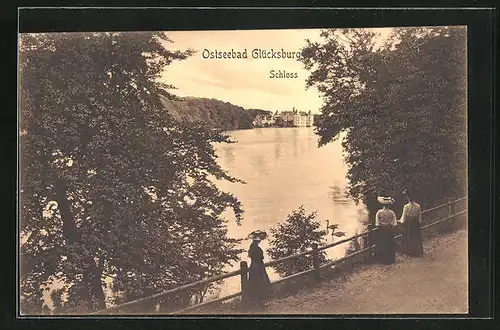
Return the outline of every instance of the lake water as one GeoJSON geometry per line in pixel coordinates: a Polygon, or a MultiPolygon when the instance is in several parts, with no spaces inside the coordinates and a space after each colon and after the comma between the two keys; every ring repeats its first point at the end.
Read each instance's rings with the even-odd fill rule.
{"type": "MultiPolygon", "coordinates": [[[[316,220],[321,223],[322,229],[326,229],[326,219],[332,224],[338,224],[340,230],[345,232],[347,238],[362,229],[361,221],[366,217],[366,210],[363,204],[357,205],[346,195],[348,182],[346,176],[348,168],[343,159],[341,140],[335,141],[323,147],[318,148],[318,137],[311,126],[300,128],[260,128],[249,130],[232,131],[228,133],[237,143],[231,144],[220,144],[216,146],[219,164],[233,176],[243,180],[247,184],[219,182],[220,188],[232,193],[240,199],[245,213],[240,227],[237,225],[233,213],[227,212],[229,235],[235,238],[244,238],[252,231],[257,229],[264,230],[269,234],[269,229],[279,222],[284,222],[288,214],[302,205],[308,213],[317,211],[316,220]]],[[[240,291],[239,276],[224,281],[219,294],[222,296],[240,291]]],[[[338,258],[345,254],[346,243],[327,251],[330,258],[338,258]]],[[[260,245],[265,252],[265,262],[270,260],[265,251],[268,247],[268,240],[264,240],[260,245]]],[[[272,281],[280,277],[269,268],[268,273],[272,281]]],[[[246,251],[252,241],[246,239],[242,246],[246,251]]],[[[242,260],[247,260],[250,265],[246,252],[241,255],[242,260]]],[[[234,264],[228,271],[238,269],[239,264],[234,264]]],[[[329,234],[326,238],[328,243],[332,243],[332,238],[329,234]]]]}

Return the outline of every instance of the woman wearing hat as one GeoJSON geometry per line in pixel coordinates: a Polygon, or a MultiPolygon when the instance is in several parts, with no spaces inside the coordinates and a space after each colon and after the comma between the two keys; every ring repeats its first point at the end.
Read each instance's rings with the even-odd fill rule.
{"type": "Polygon", "coordinates": [[[401,219],[399,221],[403,224],[404,228],[404,252],[410,256],[415,257],[421,257],[423,254],[423,246],[421,226],[421,208],[419,204],[415,202],[413,196],[405,190],[403,193],[406,198],[408,203],[404,205],[401,219]]]}
{"type": "Polygon", "coordinates": [[[252,241],[247,255],[251,258],[251,264],[249,268],[248,288],[247,292],[248,302],[252,305],[260,307],[264,307],[264,302],[269,296],[271,287],[269,278],[265,268],[263,260],[264,258],[263,251],[259,246],[260,241],[266,238],[267,234],[262,231],[254,231],[249,236],[252,241]]]}
{"type": "Polygon", "coordinates": [[[383,205],[382,209],[378,210],[375,216],[375,224],[377,228],[376,254],[379,262],[386,264],[391,264],[395,262],[395,245],[393,235],[393,227],[397,225],[397,219],[395,213],[387,207],[394,203],[394,199],[390,197],[385,197],[381,196],[377,198],[379,203],[383,205]]]}

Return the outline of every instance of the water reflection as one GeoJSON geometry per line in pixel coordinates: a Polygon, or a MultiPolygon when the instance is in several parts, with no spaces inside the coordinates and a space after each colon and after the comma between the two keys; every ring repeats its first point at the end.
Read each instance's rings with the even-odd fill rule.
{"type": "Polygon", "coordinates": [[[267,163],[263,154],[262,153],[258,153],[253,155],[255,161],[254,164],[254,168],[263,175],[266,176],[268,175],[267,164],[267,163]]]}
{"type": "Polygon", "coordinates": [[[347,191],[338,185],[338,180],[337,183],[330,187],[330,191],[328,193],[334,204],[339,205],[348,205],[352,202],[348,195],[347,191]]]}
{"type": "Polygon", "coordinates": [[[277,162],[281,156],[281,145],[280,143],[276,143],[275,148],[275,159],[277,162]]]}
{"type": "Polygon", "coordinates": [[[223,155],[224,162],[224,166],[225,168],[229,168],[233,167],[234,161],[235,160],[233,151],[234,149],[234,144],[229,144],[231,145],[227,145],[227,148],[224,148],[223,155]]]}
{"type": "Polygon", "coordinates": [[[294,128],[292,130],[292,139],[293,153],[296,158],[297,156],[297,141],[298,129],[294,128]]]}
{"type": "Polygon", "coordinates": [[[275,160],[279,160],[280,156],[281,156],[282,148],[281,143],[282,145],[282,138],[281,129],[274,129],[274,134],[275,142],[274,140],[275,148],[275,160]]]}
{"type": "MultiPolygon", "coordinates": [[[[282,137],[282,130],[284,129],[280,129],[279,128],[275,129],[271,129],[274,130],[274,134],[275,142],[281,142],[283,140],[282,137]]],[[[261,133],[263,132],[261,129],[261,133]]]]}

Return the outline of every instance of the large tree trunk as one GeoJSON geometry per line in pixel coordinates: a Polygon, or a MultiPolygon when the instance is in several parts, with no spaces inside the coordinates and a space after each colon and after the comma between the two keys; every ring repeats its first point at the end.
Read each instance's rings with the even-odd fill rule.
{"type": "MultiPolygon", "coordinates": [[[[97,303],[97,309],[105,309],[105,295],[101,284],[102,268],[97,265],[91,256],[84,261],[83,280],[88,289],[84,291],[89,293],[85,297],[81,297],[87,302],[87,305],[90,310],[94,310],[94,299],[97,303]]],[[[67,196],[67,187],[63,180],[58,180],[56,184],[55,194],[63,225],[63,234],[67,241],[68,245],[78,244],[82,244],[81,235],[78,233],[67,196]]]]}
{"type": "Polygon", "coordinates": [[[88,285],[89,291],[89,300],[87,301],[87,305],[90,310],[100,310],[106,308],[105,301],[105,297],[101,282],[102,272],[95,264],[93,259],[88,261],[92,262],[86,266],[83,275],[84,282],[88,285]]]}
{"type": "Polygon", "coordinates": [[[67,198],[67,190],[66,186],[62,180],[58,180],[55,187],[55,197],[58,204],[59,211],[63,224],[63,234],[69,245],[76,243],[78,241],[78,237],[76,229],[76,225],[71,211],[70,204],[67,198]]]}
{"type": "Polygon", "coordinates": [[[104,256],[100,255],[98,264],[95,268],[94,273],[92,284],[92,290],[97,302],[97,308],[100,309],[104,309],[106,308],[105,299],[105,295],[103,290],[103,286],[101,282],[102,275],[104,263],[104,256]]]}

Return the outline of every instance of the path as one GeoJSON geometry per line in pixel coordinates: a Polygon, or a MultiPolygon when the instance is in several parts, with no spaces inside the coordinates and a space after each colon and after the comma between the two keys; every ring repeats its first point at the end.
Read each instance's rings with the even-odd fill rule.
{"type": "Polygon", "coordinates": [[[435,237],[425,242],[426,256],[420,259],[413,259],[398,255],[396,264],[388,265],[364,266],[343,281],[332,280],[321,283],[314,287],[306,288],[294,295],[284,298],[278,298],[269,302],[266,308],[267,313],[278,314],[428,314],[458,313],[463,314],[468,313],[467,236],[467,231],[460,230],[443,236],[435,237]]]}

